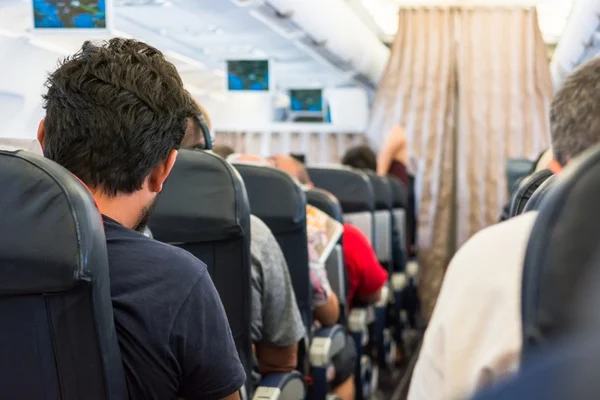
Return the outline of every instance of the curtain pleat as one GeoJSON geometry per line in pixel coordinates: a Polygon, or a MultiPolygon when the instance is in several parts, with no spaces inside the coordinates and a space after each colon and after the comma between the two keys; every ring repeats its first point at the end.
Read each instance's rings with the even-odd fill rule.
{"type": "Polygon", "coordinates": [[[548,113],[551,90],[549,70],[534,9],[514,8],[454,8],[448,7],[426,8],[403,8],[399,12],[399,28],[393,44],[390,59],[375,98],[368,130],[368,136],[380,142],[393,125],[404,125],[411,154],[420,159],[419,196],[419,252],[421,268],[420,293],[424,317],[428,319],[433,309],[447,265],[455,250],[477,231],[495,222],[503,204],[507,201],[505,167],[507,158],[524,157],[533,158],[548,146],[548,113]]]}

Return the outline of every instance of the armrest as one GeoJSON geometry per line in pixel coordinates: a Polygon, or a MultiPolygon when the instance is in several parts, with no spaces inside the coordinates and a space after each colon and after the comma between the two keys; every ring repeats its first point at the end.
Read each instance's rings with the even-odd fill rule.
{"type": "Polygon", "coordinates": [[[378,302],[376,303],[375,304],[375,308],[379,308],[387,306],[389,302],[389,289],[386,283],[381,289],[381,296],[378,302]]]}
{"type": "Polygon", "coordinates": [[[345,343],[345,328],[340,325],[336,325],[326,328],[321,328],[315,331],[311,344],[309,354],[309,358],[311,366],[316,367],[322,367],[327,366],[330,362],[332,357],[336,355],[343,347],[345,343]]]}
{"type": "Polygon", "coordinates": [[[301,373],[297,371],[292,371],[294,372],[271,374],[265,375],[261,380],[260,384],[255,391],[253,398],[253,400],[276,400],[280,398],[288,400],[294,399],[301,400],[305,399],[307,391],[305,380],[301,373]]]}

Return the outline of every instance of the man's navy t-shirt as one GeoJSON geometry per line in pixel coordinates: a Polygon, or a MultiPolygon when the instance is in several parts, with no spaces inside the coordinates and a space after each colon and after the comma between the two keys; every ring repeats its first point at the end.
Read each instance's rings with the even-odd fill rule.
{"type": "Polygon", "coordinates": [[[131,400],[153,399],[162,400],[181,398],[186,400],[201,399],[219,399],[235,393],[244,384],[246,377],[238,356],[224,309],[205,265],[196,258],[184,250],[155,241],[135,231],[126,228],[110,218],[103,216],[107,246],[115,324],[131,400]]]}

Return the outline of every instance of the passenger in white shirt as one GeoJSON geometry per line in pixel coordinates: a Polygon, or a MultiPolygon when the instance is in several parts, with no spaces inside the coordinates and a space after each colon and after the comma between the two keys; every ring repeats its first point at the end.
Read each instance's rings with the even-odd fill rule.
{"type": "MultiPolygon", "coordinates": [[[[515,372],[518,368],[522,344],[521,319],[521,289],[524,259],[529,236],[537,214],[528,213],[483,230],[468,241],[456,254],[450,264],[423,342],[422,348],[413,374],[408,400],[452,400],[469,396],[479,389],[489,385],[515,372]]],[[[600,57],[589,61],[571,75],[554,97],[550,112],[552,144],[556,162],[553,170],[558,170],[570,160],[600,142],[600,57]]]]}

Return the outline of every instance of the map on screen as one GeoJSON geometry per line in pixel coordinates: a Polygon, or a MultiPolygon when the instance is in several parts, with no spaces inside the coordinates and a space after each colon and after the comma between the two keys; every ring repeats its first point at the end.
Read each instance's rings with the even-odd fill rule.
{"type": "Polygon", "coordinates": [[[34,28],[39,29],[104,29],[107,27],[106,4],[107,0],[33,0],[34,28]]]}

